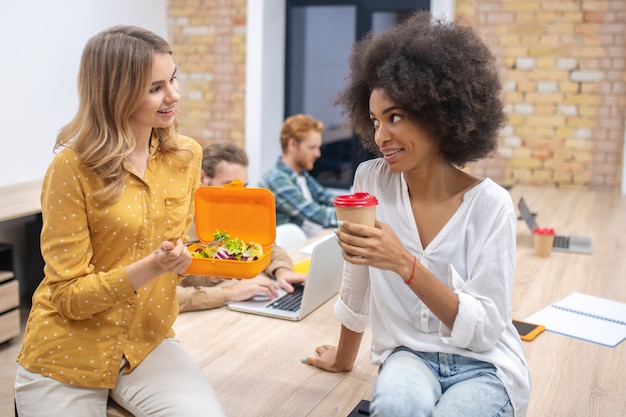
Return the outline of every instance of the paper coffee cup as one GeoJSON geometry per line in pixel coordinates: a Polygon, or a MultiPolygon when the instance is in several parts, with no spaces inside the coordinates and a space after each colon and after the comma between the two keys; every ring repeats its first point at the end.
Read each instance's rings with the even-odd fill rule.
{"type": "Polygon", "coordinates": [[[553,228],[540,228],[538,227],[533,230],[534,238],[535,255],[541,257],[549,257],[552,251],[553,244],[554,240],[555,232],[553,228]]]}
{"type": "Polygon", "coordinates": [[[333,203],[336,209],[337,219],[343,221],[347,221],[374,227],[376,218],[376,207],[378,204],[376,197],[366,192],[358,192],[353,194],[337,196],[333,203]]]}

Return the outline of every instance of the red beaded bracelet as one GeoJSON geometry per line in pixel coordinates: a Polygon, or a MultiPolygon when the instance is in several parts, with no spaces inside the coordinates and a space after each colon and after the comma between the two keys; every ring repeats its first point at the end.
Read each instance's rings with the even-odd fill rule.
{"type": "Polygon", "coordinates": [[[410,285],[414,279],[415,277],[414,275],[417,259],[414,255],[414,260],[410,277],[408,279],[404,281],[406,285],[410,285]]]}

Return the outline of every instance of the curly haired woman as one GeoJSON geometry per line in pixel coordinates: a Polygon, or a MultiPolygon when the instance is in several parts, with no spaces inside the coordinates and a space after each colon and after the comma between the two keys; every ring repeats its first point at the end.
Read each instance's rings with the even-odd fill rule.
{"type": "Polygon", "coordinates": [[[507,191],[489,179],[476,177],[461,169],[467,163],[489,156],[496,149],[499,130],[505,122],[499,76],[495,59],[481,39],[468,27],[432,19],[428,12],[417,12],[403,23],[379,35],[359,41],[352,49],[350,81],[337,100],[346,110],[364,146],[382,156],[360,164],[355,176],[354,189],[376,195],[379,203],[375,228],[343,221],[335,232],[346,261],[341,294],[334,311],[342,326],[338,346],[323,345],[316,349],[318,356],[303,359],[307,363],[332,372],[349,371],[353,366],[365,328],[372,325],[371,359],[380,367],[370,406],[371,416],[407,417],[424,416],[525,416],[530,393],[530,376],[519,336],[512,324],[511,299],[514,284],[516,219],[513,203],[507,191]]]}

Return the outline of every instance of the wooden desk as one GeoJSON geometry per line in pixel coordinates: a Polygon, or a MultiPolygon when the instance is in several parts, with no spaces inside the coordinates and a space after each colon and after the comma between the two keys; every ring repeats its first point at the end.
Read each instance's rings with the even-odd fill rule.
{"type": "MultiPolygon", "coordinates": [[[[20,314],[19,310],[20,300],[20,286],[14,258],[15,252],[13,242],[5,244],[0,242],[0,344],[19,335],[21,330],[20,325],[20,314]]],[[[0,224],[6,222],[40,213],[40,197],[42,181],[35,181],[17,185],[0,187],[0,224]]],[[[33,236],[30,232],[31,226],[25,226],[24,234],[28,245],[27,253],[32,253],[34,247],[39,248],[39,241],[38,236],[33,236]]],[[[26,267],[39,265],[36,261],[25,263],[26,267]]],[[[2,229],[2,240],[12,240],[7,238],[2,229]]],[[[38,252],[30,258],[36,259],[38,252]]],[[[22,286],[28,288],[23,279],[22,286]]]]}
{"type": "MultiPolygon", "coordinates": [[[[300,357],[315,355],[314,348],[322,344],[336,344],[340,327],[333,315],[334,298],[299,323],[234,312],[225,308],[209,311],[182,314],[174,326],[179,338],[210,379],[230,417],[312,417],[347,416],[360,399],[370,399],[378,368],[369,363],[370,332],[365,333],[355,368],[349,373],[331,374],[300,363],[300,357]]],[[[620,195],[524,187],[510,191],[516,204],[522,194],[532,210],[538,213],[537,220],[542,226],[554,226],[557,231],[593,236],[594,255],[554,253],[548,258],[538,258],[533,255],[532,236],[524,222],[518,222],[517,275],[512,307],[515,318],[524,318],[549,304],[577,291],[626,302],[626,262],[623,257],[626,246],[626,197],[620,195]]],[[[613,349],[544,331],[535,341],[523,344],[533,377],[533,390],[528,417],[623,416],[626,406],[626,342],[613,349]]]]}
{"type": "MultiPolygon", "coordinates": [[[[517,230],[517,269],[512,308],[516,318],[524,318],[546,306],[565,297],[575,291],[626,302],[626,195],[525,187],[516,187],[511,192],[515,204],[524,197],[532,211],[536,212],[538,225],[553,227],[560,234],[587,235],[592,237],[593,255],[554,253],[548,258],[539,258],[533,255],[532,235],[524,222],[520,221],[517,230]]],[[[534,342],[524,342],[525,353],[531,370],[533,385],[528,417],[564,416],[591,416],[614,417],[623,416],[626,409],[626,342],[611,348],[544,331],[534,342]]]]}
{"type": "Polygon", "coordinates": [[[16,185],[0,187],[0,222],[2,222],[28,216],[33,214],[37,214],[41,212],[40,200],[42,180],[16,185]]]}
{"type": "MultiPolygon", "coordinates": [[[[303,320],[295,322],[236,312],[224,308],[207,311],[184,313],[180,315],[174,327],[181,342],[203,369],[219,395],[229,417],[251,417],[346,416],[363,397],[369,399],[377,370],[369,361],[369,346],[371,338],[369,331],[364,334],[363,341],[364,348],[360,350],[354,369],[349,373],[328,373],[300,362],[300,358],[315,355],[315,347],[324,344],[336,344],[339,333],[339,325],[332,312],[335,296],[303,320]]],[[[291,254],[295,261],[307,258],[295,250],[291,254]]],[[[308,241],[297,248],[307,245],[308,241]]]]}
{"type": "Polygon", "coordinates": [[[22,298],[30,303],[30,298],[43,276],[43,260],[41,256],[39,240],[42,223],[40,198],[43,180],[38,180],[15,185],[0,187],[0,223],[14,221],[24,229],[15,232],[11,235],[3,236],[3,239],[12,244],[19,244],[15,251],[18,262],[22,268],[18,278],[20,282],[20,291],[22,298]]]}

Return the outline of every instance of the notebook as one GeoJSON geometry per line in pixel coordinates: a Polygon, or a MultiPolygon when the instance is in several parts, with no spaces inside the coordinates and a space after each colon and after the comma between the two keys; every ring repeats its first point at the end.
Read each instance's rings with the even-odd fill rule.
{"type": "Polygon", "coordinates": [[[254,297],[249,300],[229,303],[227,308],[237,311],[296,321],[303,319],[337,293],[340,287],[343,268],[343,255],[335,239],[326,239],[318,243],[313,250],[307,274],[306,285],[294,286],[294,293],[288,293],[280,288],[279,296],[273,300],[269,300],[265,297],[260,298],[254,297]]]}
{"type": "Polygon", "coordinates": [[[550,305],[528,317],[525,321],[541,324],[549,331],[611,347],[615,347],[626,338],[626,303],[619,302],[576,292],[563,299],[550,305]]]}
{"type": "MultiPolygon", "coordinates": [[[[561,235],[557,234],[554,239],[553,248],[553,252],[563,252],[587,254],[592,254],[592,249],[591,238],[584,236],[561,235]]],[[[522,197],[518,204],[520,215],[527,225],[532,233],[535,228],[539,227],[533,214],[522,197]]]]}

